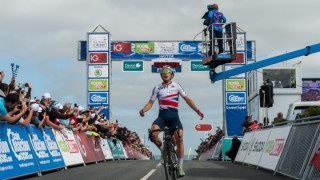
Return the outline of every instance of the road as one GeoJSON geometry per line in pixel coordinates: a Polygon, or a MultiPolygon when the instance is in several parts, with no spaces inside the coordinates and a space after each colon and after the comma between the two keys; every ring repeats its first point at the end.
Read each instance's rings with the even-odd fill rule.
{"type": "MultiPolygon", "coordinates": [[[[54,171],[48,173],[44,173],[41,177],[28,177],[28,179],[42,180],[76,180],[83,179],[98,180],[102,179],[136,180],[159,180],[165,179],[164,170],[163,166],[160,165],[160,161],[148,161],[126,160],[120,161],[109,161],[105,163],[91,164],[84,166],[73,167],[66,170],[54,171]]],[[[254,167],[244,166],[240,164],[235,164],[230,162],[212,161],[184,161],[184,168],[186,176],[178,179],[185,180],[232,180],[284,180],[291,179],[280,175],[273,176],[273,172],[261,169],[257,169],[254,167]]]]}

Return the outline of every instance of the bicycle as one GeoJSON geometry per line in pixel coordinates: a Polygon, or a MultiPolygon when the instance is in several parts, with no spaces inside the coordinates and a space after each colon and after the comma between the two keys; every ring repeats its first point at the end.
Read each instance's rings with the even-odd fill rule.
{"type": "Polygon", "coordinates": [[[169,127],[164,127],[166,128],[153,130],[151,131],[149,128],[149,137],[154,132],[160,131],[161,133],[162,131],[164,132],[163,141],[165,149],[164,156],[164,163],[163,163],[165,171],[166,178],[167,180],[171,179],[174,180],[178,178],[178,171],[177,154],[174,145],[175,144],[173,140],[170,132],[175,132],[173,131],[178,130],[177,134],[180,139],[179,131],[178,127],[173,127],[175,128],[169,127]]]}

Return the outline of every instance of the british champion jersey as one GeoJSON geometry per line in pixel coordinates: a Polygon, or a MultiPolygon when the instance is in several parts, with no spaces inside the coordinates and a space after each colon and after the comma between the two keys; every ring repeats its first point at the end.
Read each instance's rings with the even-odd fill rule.
{"type": "Polygon", "coordinates": [[[178,107],[179,93],[182,97],[186,96],[186,93],[185,92],[180,85],[180,84],[173,82],[171,82],[171,83],[167,85],[163,83],[155,86],[152,92],[152,95],[150,99],[154,102],[156,98],[158,98],[160,111],[161,110],[167,109],[171,108],[178,109],[178,107]]]}

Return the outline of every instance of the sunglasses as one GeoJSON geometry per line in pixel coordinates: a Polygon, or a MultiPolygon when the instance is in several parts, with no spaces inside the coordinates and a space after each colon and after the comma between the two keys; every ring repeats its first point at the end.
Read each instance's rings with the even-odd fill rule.
{"type": "Polygon", "coordinates": [[[166,69],[162,71],[161,74],[171,74],[173,72],[170,70],[166,69]]]}

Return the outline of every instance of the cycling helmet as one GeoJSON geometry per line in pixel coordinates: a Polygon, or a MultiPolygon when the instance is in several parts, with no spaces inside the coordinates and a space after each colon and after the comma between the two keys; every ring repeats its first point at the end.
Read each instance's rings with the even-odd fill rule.
{"type": "Polygon", "coordinates": [[[170,70],[173,75],[174,75],[174,70],[171,66],[167,65],[163,66],[160,70],[160,75],[164,69],[166,69],[170,70]]]}

